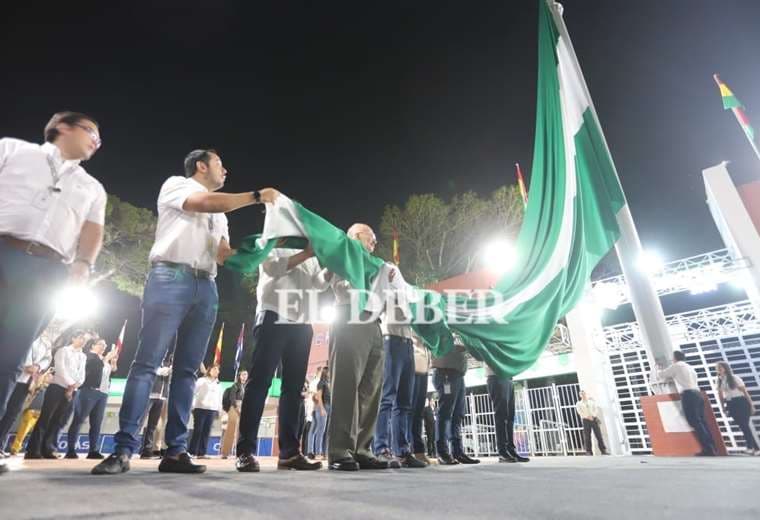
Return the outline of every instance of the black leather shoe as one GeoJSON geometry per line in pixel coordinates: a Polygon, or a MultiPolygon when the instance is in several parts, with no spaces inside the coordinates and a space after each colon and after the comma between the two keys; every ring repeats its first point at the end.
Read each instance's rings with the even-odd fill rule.
{"type": "Polygon", "coordinates": [[[67,452],[64,457],[66,459],[73,459],[78,460],[78,458],[79,458],[77,453],[73,451],[67,451],[67,452]]]}
{"type": "Polygon", "coordinates": [[[27,451],[24,455],[24,459],[27,460],[41,459],[43,458],[41,454],[27,451]]]}
{"type": "Polygon", "coordinates": [[[438,459],[439,466],[440,465],[455,465],[459,464],[458,460],[457,460],[447,453],[443,453],[445,454],[439,454],[438,459]]]}
{"type": "Polygon", "coordinates": [[[249,454],[242,454],[238,456],[235,465],[237,471],[242,472],[260,472],[260,467],[258,462],[253,455],[249,454]]]}
{"type": "Polygon", "coordinates": [[[423,468],[428,467],[426,463],[422,461],[417,459],[415,456],[410,453],[406,454],[406,455],[399,458],[400,463],[403,468],[423,468]]]}
{"type": "Polygon", "coordinates": [[[390,464],[386,461],[380,460],[374,457],[355,457],[360,469],[363,470],[384,470],[390,468],[390,464]]]}
{"type": "Polygon", "coordinates": [[[96,475],[113,475],[127,472],[130,468],[129,458],[125,455],[118,455],[114,453],[98,464],[91,470],[91,474],[96,475]]]}
{"type": "Polygon", "coordinates": [[[351,459],[346,459],[344,460],[336,461],[329,464],[329,470],[340,471],[359,471],[360,467],[359,463],[351,459]]]}
{"type": "Polygon", "coordinates": [[[190,474],[198,474],[206,472],[206,466],[193,463],[189,455],[185,452],[179,454],[177,459],[166,456],[162,459],[158,469],[160,472],[190,474]]]}
{"type": "Polygon", "coordinates": [[[308,461],[301,453],[295,456],[287,459],[279,459],[277,468],[283,470],[297,470],[301,471],[318,470],[322,468],[322,463],[318,461],[314,462],[308,461]]]}
{"type": "Polygon", "coordinates": [[[96,460],[101,460],[105,458],[100,452],[96,451],[89,451],[87,457],[85,458],[89,459],[96,460]]]}
{"type": "Polygon", "coordinates": [[[140,457],[138,457],[142,460],[149,460],[155,458],[155,455],[151,452],[141,452],[140,457]]]}
{"type": "Polygon", "coordinates": [[[523,463],[531,461],[528,457],[520,456],[515,450],[511,449],[506,452],[517,462],[523,463]]]}
{"type": "Polygon", "coordinates": [[[469,465],[475,464],[479,464],[481,460],[475,459],[470,457],[465,454],[462,454],[455,457],[455,458],[459,463],[469,465]]]}
{"type": "Polygon", "coordinates": [[[42,454],[41,458],[45,459],[56,460],[60,458],[58,454],[54,452],[48,452],[46,453],[42,453],[42,454]]]}
{"type": "MultiPolygon", "coordinates": [[[[391,452],[383,452],[378,454],[376,459],[378,462],[387,464],[388,468],[393,469],[401,469],[401,461],[393,456],[391,452]]],[[[375,469],[375,468],[367,468],[370,469],[375,469]]],[[[376,468],[379,469],[383,468],[376,468]]],[[[361,461],[360,464],[361,467],[361,461]]]]}
{"type": "Polygon", "coordinates": [[[516,458],[514,457],[509,453],[504,453],[499,456],[498,462],[501,463],[516,463],[518,462],[516,458]]]}

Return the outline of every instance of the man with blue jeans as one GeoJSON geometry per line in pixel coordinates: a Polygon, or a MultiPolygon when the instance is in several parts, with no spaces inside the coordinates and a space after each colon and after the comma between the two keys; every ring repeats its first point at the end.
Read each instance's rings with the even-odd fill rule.
{"type": "Polygon", "coordinates": [[[439,399],[436,434],[436,444],[439,464],[443,465],[468,464],[478,464],[479,460],[471,458],[464,453],[461,434],[461,426],[464,415],[465,384],[464,379],[467,368],[467,359],[462,344],[456,344],[449,353],[432,361],[433,373],[433,383],[439,399]]]}
{"type": "MultiPolygon", "coordinates": [[[[54,317],[49,298],[68,280],[74,283],[86,282],[102,244],[107,196],[103,186],[79,165],[94,155],[101,144],[98,125],[89,115],[72,112],[61,112],[54,115],[45,127],[43,145],[10,138],[0,139],[0,296],[0,417],[4,416],[8,400],[22,371],[22,365],[32,344],[54,317]]],[[[0,463],[0,473],[6,473],[7,467],[0,463]]]]}
{"type": "Polygon", "coordinates": [[[155,241],[150,254],[151,269],[145,286],[142,307],[142,325],[137,352],[129,373],[119,416],[120,429],[115,436],[114,453],[92,469],[93,474],[119,474],[129,470],[129,458],[140,446],[138,432],[149,401],[157,370],[172,344],[176,342],[169,395],[166,434],[167,451],[159,466],[159,471],[175,473],[203,473],[206,466],[194,464],[187,453],[188,426],[197,372],[205,355],[217,312],[218,296],[215,280],[217,263],[221,264],[234,252],[230,249],[227,219],[224,213],[253,204],[274,201],[279,192],[272,189],[234,194],[213,193],[223,186],[227,173],[218,154],[212,150],[193,150],[184,160],[185,177],[171,176],[162,186],[158,199],[158,221],[155,241]]]}
{"type": "Polygon", "coordinates": [[[375,432],[373,451],[379,460],[388,462],[391,467],[423,468],[425,464],[415,458],[410,449],[412,398],[414,388],[415,372],[411,327],[405,317],[400,305],[394,302],[387,302],[382,327],[385,333],[383,337],[385,355],[382,394],[375,432]]]}

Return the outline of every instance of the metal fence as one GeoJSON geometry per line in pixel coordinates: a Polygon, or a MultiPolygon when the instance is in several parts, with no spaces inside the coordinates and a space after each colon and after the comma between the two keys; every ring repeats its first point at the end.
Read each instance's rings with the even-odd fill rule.
{"type": "MultiPolygon", "coordinates": [[[[531,388],[517,388],[515,394],[514,440],[518,452],[532,456],[569,455],[579,455],[584,453],[582,421],[575,410],[575,404],[579,399],[579,384],[568,384],[531,388]]],[[[498,452],[495,434],[495,425],[492,402],[487,394],[469,394],[466,399],[466,413],[462,428],[463,442],[466,451],[476,456],[497,456],[498,452]]]]}

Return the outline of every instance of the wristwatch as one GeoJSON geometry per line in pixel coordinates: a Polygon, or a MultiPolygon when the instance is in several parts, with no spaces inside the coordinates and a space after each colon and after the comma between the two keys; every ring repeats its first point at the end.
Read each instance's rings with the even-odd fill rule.
{"type": "Polygon", "coordinates": [[[82,263],[86,265],[91,273],[94,271],[94,266],[91,262],[86,259],[81,257],[77,257],[73,262],[74,263],[82,263]]]}
{"type": "Polygon", "coordinates": [[[256,190],[252,192],[252,194],[254,198],[255,203],[260,203],[261,201],[261,194],[259,190],[256,190]]]}

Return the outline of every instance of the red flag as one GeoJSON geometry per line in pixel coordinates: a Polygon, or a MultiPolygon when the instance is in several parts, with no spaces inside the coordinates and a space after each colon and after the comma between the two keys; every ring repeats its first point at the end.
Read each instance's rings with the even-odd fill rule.
{"type": "Polygon", "coordinates": [[[223,340],[224,323],[223,321],[220,331],[216,345],[215,350],[214,356],[214,360],[213,364],[219,366],[221,365],[222,346],[223,340]]]}
{"type": "Polygon", "coordinates": [[[527,208],[528,198],[528,193],[525,184],[524,179],[519,163],[516,163],[516,173],[518,184],[523,201],[524,208],[527,208]]]}
{"type": "Polygon", "coordinates": [[[127,324],[127,320],[125,320],[115,345],[115,350],[116,348],[117,355],[120,355],[123,347],[123,344],[126,326],[127,324]]]}
{"type": "Polygon", "coordinates": [[[394,225],[392,232],[393,236],[392,241],[392,250],[393,262],[398,266],[400,262],[399,241],[399,235],[397,230],[394,225]]]}

